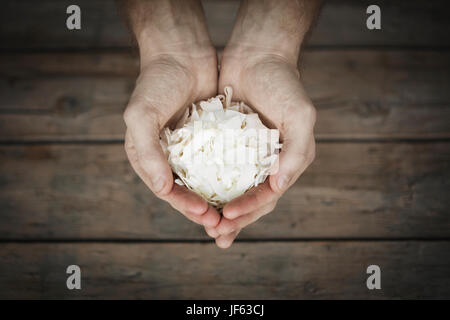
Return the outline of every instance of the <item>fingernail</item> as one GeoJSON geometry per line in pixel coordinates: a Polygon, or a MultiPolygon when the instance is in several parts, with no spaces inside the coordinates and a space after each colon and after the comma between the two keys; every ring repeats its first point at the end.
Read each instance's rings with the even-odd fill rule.
{"type": "Polygon", "coordinates": [[[153,191],[156,193],[160,192],[164,187],[165,186],[165,182],[163,178],[161,177],[157,177],[157,178],[152,180],[153,191]]]}
{"type": "Polygon", "coordinates": [[[289,180],[287,176],[283,175],[284,176],[280,176],[277,181],[278,188],[281,190],[283,190],[287,188],[289,180]]]}

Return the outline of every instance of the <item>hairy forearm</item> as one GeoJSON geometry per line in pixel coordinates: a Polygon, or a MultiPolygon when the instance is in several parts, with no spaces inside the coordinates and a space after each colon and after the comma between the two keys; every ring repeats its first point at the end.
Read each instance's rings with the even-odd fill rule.
{"type": "Polygon", "coordinates": [[[189,53],[196,51],[200,52],[206,49],[210,50],[212,46],[208,33],[203,11],[200,0],[118,0],[122,12],[125,16],[131,29],[135,36],[140,50],[141,56],[150,56],[165,53],[169,54],[175,52],[179,53],[185,51],[189,51],[189,53]]]}
{"type": "Polygon", "coordinates": [[[236,22],[229,42],[227,47],[233,50],[245,50],[252,49],[270,52],[284,56],[288,60],[297,60],[301,45],[309,29],[317,16],[320,9],[321,0],[244,0],[241,4],[236,22]]]}

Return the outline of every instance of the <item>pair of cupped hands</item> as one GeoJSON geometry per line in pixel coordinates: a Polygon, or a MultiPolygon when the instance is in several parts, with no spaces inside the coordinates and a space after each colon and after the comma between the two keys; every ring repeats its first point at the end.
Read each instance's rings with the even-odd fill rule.
{"type": "Polygon", "coordinates": [[[221,59],[219,73],[216,49],[210,46],[202,46],[173,48],[169,51],[142,57],[140,72],[136,85],[124,114],[124,118],[127,128],[125,139],[125,149],[133,169],[157,197],[167,202],[190,220],[203,226],[207,234],[214,239],[218,247],[227,248],[231,245],[241,229],[254,222],[274,209],[279,198],[294,183],[315,158],[315,144],[313,131],[316,115],[315,108],[305,92],[297,66],[297,62],[275,51],[249,47],[231,45],[226,48],[221,59]],[[270,127],[279,129],[283,146],[281,150],[277,172],[273,174],[263,183],[228,203],[221,214],[198,195],[190,191],[186,187],[175,184],[171,169],[160,145],[160,132],[169,123],[178,117],[194,102],[207,99],[223,92],[225,86],[233,86],[233,101],[242,101],[251,106],[270,127]]]}

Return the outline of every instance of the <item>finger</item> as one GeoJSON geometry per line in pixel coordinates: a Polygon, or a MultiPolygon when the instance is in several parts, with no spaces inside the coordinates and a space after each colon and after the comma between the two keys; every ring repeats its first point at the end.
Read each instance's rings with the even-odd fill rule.
{"type": "Polygon", "coordinates": [[[132,142],[136,154],[136,158],[140,165],[146,178],[146,183],[155,195],[160,196],[166,195],[171,191],[173,183],[172,171],[165,156],[161,147],[159,135],[160,127],[157,118],[156,112],[148,111],[152,108],[144,108],[137,105],[127,107],[124,117],[127,127],[128,142],[132,142]]]}
{"type": "Polygon", "coordinates": [[[217,246],[220,248],[225,249],[229,248],[234,241],[238,234],[240,230],[238,230],[234,232],[227,235],[225,235],[217,237],[215,241],[217,246]]]}
{"type": "MultiPolygon", "coordinates": [[[[207,204],[205,200],[198,195],[184,187],[173,183],[173,187],[169,194],[159,197],[168,202],[174,208],[182,213],[188,218],[193,221],[200,224],[210,226],[216,226],[220,219],[220,215],[218,211],[207,204]]],[[[148,183],[148,177],[140,166],[135,150],[131,141],[126,141],[128,145],[126,149],[127,155],[134,170],[147,185],[148,183]]],[[[127,139],[131,139],[127,134],[127,139]]]]}
{"type": "Polygon", "coordinates": [[[180,212],[190,220],[204,226],[214,227],[220,222],[220,213],[215,209],[207,204],[202,198],[185,187],[174,184],[173,189],[167,196],[161,198],[166,201],[175,209],[180,212]]]}
{"type": "Polygon", "coordinates": [[[176,210],[199,216],[206,214],[209,210],[209,207],[205,200],[200,197],[200,196],[189,190],[186,187],[174,184],[172,189],[170,193],[160,198],[170,203],[176,210]]]}
{"type": "Polygon", "coordinates": [[[205,225],[205,230],[208,235],[209,236],[213,238],[216,238],[221,235],[216,231],[214,227],[206,227],[205,225]]]}
{"type": "Polygon", "coordinates": [[[200,217],[200,221],[203,226],[213,228],[217,226],[221,218],[221,217],[218,211],[214,208],[210,206],[209,206],[207,211],[203,214],[200,217]]]}
{"type": "Polygon", "coordinates": [[[269,179],[271,188],[273,191],[280,195],[286,191],[298,178],[311,163],[315,156],[315,141],[312,132],[305,132],[304,135],[298,134],[287,133],[284,140],[282,149],[279,155],[279,159],[277,171],[272,174],[269,179]]]}
{"type": "MultiPolygon", "coordinates": [[[[198,224],[203,225],[202,215],[208,210],[205,208],[201,208],[206,204],[200,200],[198,203],[191,207],[188,206],[188,202],[189,204],[195,203],[197,200],[196,194],[191,196],[187,190],[183,190],[183,187],[178,185],[174,184],[173,189],[169,195],[165,196],[163,200],[165,200],[176,210],[183,214],[187,218],[192,221],[198,224]],[[189,208],[199,208],[194,211],[189,208]],[[203,213],[198,213],[201,211],[203,213]]],[[[133,168],[145,183],[145,178],[143,178],[142,170],[139,166],[139,162],[132,162],[130,159],[133,168]]],[[[219,215],[217,212],[218,217],[217,220],[221,220],[219,215]]]]}
{"type": "Polygon", "coordinates": [[[237,230],[240,230],[249,225],[255,222],[263,216],[273,211],[276,205],[277,201],[273,201],[261,207],[254,211],[244,215],[232,220],[228,219],[224,217],[220,220],[219,224],[213,229],[215,233],[221,235],[226,235],[231,233],[237,230]]]}
{"type": "Polygon", "coordinates": [[[225,205],[223,212],[223,216],[228,219],[235,219],[240,216],[242,216],[255,210],[269,203],[278,199],[279,195],[272,190],[268,179],[265,182],[251,189],[239,197],[234,199],[225,205]]]}

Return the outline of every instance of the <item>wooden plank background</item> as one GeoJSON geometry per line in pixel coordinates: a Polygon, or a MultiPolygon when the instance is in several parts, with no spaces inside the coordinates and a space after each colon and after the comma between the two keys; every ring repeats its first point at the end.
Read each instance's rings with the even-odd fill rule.
{"type": "MultiPolygon", "coordinates": [[[[450,29],[446,7],[447,0],[434,0],[430,1],[416,0],[402,1],[378,0],[377,4],[382,8],[383,31],[370,31],[365,27],[366,19],[366,8],[374,2],[367,0],[327,0],[320,18],[308,44],[313,47],[344,46],[350,47],[371,46],[393,47],[410,46],[448,47],[450,43],[449,37],[450,29]]],[[[83,19],[81,32],[70,31],[64,28],[66,19],[66,7],[73,3],[69,0],[50,0],[40,1],[38,6],[34,0],[3,0],[0,15],[0,48],[9,50],[26,49],[64,49],[107,48],[128,47],[131,43],[130,38],[119,17],[113,0],[78,0],[77,4],[82,8],[83,19]]],[[[235,16],[239,6],[239,0],[208,0],[203,2],[211,38],[216,46],[221,47],[225,45],[232,28],[235,16]]]]}
{"type": "MultiPolygon", "coordinates": [[[[245,239],[284,238],[399,238],[450,237],[450,223],[448,217],[449,197],[442,197],[442,192],[450,187],[448,142],[434,143],[318,143],[317,160],[279,202],[276,211],[243,231],[239,238],[245,239]]],[[[37,145],[4,146],[0,148],[0,160],[2,164],[0,171],[0,200],[3,205],[2,223],[0,229],[3,238],[14,239],[22,238],[45,239],[72,238],[105,239],[205,239],[204,230],[191,223],[164,203],[152,195],[131,169],[122,146],[114,144],[74,145],[37,145]]]]}
{"type": "MultiPolygon", "coordinates": [[[[305,52],[301,60],[302,74],[306,87],[318,110],[316,133],[317,139],[355,138],[416,139],[449,137],[450,95],[448,88],[450,81],[450,52],[421,51],[417,52],[374,50],[334,50],[305,52]]],[[[129,53],[68,54],[5,54],[0,65],[0,96],[0,137],[0,141],[21,140],[63,140],[122,139],[124,130],[122,114],[134,85],[138,70],[138,59],[129,53]]]]}
{"type": "MultiPolygon", "coordinates": [[[[316,161],[279,202],[276,211],[245,229],[231,249],[222,252],[206,237],[202,228],[189,222],[166,204],[155,198],[133,172],[123,150],[123,112],[138,71],[138,62],[128,33],[118,16],[113,1],[80,0],[76,3],[82,8],[82,31],[70,32],[65,27],[67,1],[46,0],[38,2],[5,0],[0,16],[0,298],[280,298],[450,298],[450,201],[448,196],[450,153],[450,80],[449,23],[444,0],[378,1],[382,11],[382,31],[368,31],[365,27],[367,0],[330,0],[326,2],[316,27],[300,60],[301,75],[318,111],[316,161]],[[65,267],[76,263],[82,267],[82,290],[77,292],[65,290],[65,267]],[[366,267],[377,263],[382,269],[382,291],[368,291],[365,285],[366,267]]],[[[220,50],[225,44],[240,2],[234,0],[208,0],[204,5],[213,42],[220,50]]]]}
{"type": "Polygon", "coordinates": [[[312,299],[381,299],[395,298],[426,299],[448,295],[450,262],[441,258],[442,253],[450,250],[449,242],[288,242],[240,243],[226,251],[220,251],[210,244],[202,243],[129,243],[125,244],[109,243],[87,243],[5,244],[2,249],[0,269],[1,298],[21,298],[26,291],[27,298],[61,298],[74,299],[78,298],[143,299],[249,299],[300,299],[306,297],[312,299]],[[69,291],[65,287],[66,277],[65,270],[75,260],[82,269],[82,289],[69,291]],[[382,268],[382,291],[371,291],[366,288],[366,267],[375,262],[382,268]],[[239,266],[233,268],[230,261],[239,266]]]}

